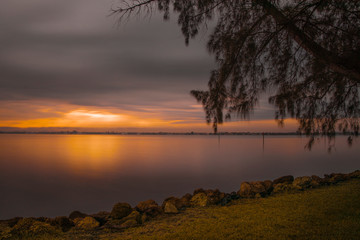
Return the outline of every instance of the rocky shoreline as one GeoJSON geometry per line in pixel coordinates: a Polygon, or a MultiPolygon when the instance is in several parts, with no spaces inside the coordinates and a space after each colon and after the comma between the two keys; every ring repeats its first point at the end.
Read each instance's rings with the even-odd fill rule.
{"type": "Polygon", "coordinates": [[[154,200],[149,200],[138,203],[136,207],[132,208],[129,203],[118,203],[114,205],[111,212],[101,212],[94,214],[87,214],[77,211],[72,212],[69,216],[63,216],[52,218],[43,217],[35,218],[23,218],[19,217],[6,220],[0,220],[0,239],[12,239],[13,237],[30,236],[35,236],[41,234],[48,234],[55,235],[71,231],[75,232],[94,231],[117,231],[132,227],[138,226],[159,216],[178,214],[190,207],[204,207],[214,205],[219,205],[224,206],[229,204],[234,200],[242,198],[260,198],[281,193],[301,191],[308,189],[335,184],[355,178],[360,178],[360,169],[348,174],[339,173],[325,174],[323,178],[315,175],[299,177],[295,178],[291,175],[285,176],[272,180],[248,182],[242,182],[240,188],[237,192],[227,193],[220,192],[218,189],[212,190],[196,189],[192,194],[188,193],[180,198],[174,197],[166,198],[160,207],[154,200]]]}

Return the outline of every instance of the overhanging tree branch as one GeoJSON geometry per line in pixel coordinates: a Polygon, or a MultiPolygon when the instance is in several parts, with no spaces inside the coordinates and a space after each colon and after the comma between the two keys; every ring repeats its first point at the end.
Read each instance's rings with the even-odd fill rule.
{"type": "Polygon", "coordinates": [[[256,2],[265,8],[263,9],[276,20],[279,24],[284,26],[288,32],[292,35],[295,41],[307,51],[315,57],[321,62],[326,65],[327,65],[334,71],[349,77],[358,83],[360,83],[360,57],[356,54],[347,58],[338,56],[334,54],[322,47],[314,41],[309,37],[302,31],[289,19],[270,2],[265,0],[260,0],[256,2]]]}

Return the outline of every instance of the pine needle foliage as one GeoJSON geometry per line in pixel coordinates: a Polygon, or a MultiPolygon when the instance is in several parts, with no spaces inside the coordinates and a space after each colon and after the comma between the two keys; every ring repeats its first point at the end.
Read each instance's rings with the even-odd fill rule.
{"type": "Polygon", "coordinates": [[[248,118],[258,103],[261,94],[270,94],[269,101],[276,107],[275,118],[281,126],[285,118],[292,117],[299,121],[299,132],[309,135],[321,134],[331,136],[337,131],[347,132],[357,136],[359,132],[359,122],[360,106],[359,101],[360,79],[360,2],[355,0],[346,1],[328,0],[292,0],[288,1],[276,0],[156,0],[139,0],[137,1],[124,1],[121,7],[114,9],[114,13],[120,14],[121,18],[128,17],[135,13],[149,13],[157,7],[164,15],[165,20],[169,19],[171,8],[178,14],[178,22],[184,36],[186,44],[198,34],[199,30],[211,20],[216,21],[216,26],[209,38],[207,45],[209,52],[214,55],[217,64],[210,77],[207,90],[194,90],[190,93],[203,105],[207,122],[212,124],[215,132],[224,120],[236,117],[248,118]]]}

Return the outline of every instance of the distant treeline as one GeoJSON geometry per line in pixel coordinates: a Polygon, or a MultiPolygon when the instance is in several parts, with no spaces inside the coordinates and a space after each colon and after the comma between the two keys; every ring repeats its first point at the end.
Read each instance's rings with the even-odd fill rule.
{"type": "MultiPolygon", "coordinates": [[[[82,132],[73,130],[75,131],[61,131],[47,132],[19,131],[0,131],[0,134],[56,134],[75,135],[73,134],[82,135],[305,135],[298,132],[220,132],[216,133],[190,132],[176,133],[178,132],[111,132],[113,131],[105,132],[82,132]]],[[[336,135],[351,135],[351,133],[336,133],[336,135]]]]}

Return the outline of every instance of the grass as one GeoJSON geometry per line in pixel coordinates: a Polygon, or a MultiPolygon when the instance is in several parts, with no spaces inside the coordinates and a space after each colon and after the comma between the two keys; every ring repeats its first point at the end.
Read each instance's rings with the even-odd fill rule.
{"type": "Polygon", "coordinates": [[[279,240],[300,239],[327,239],[360,239],[360,180],[353,180],[334,186],[320,188],[297,193],[282,194],[260,199],[244,199],[237,201],[232,205],[224,207],[216,206],[206,208],[188,209],[185,213],[151,222],[142,227],[130,229],[119,234],[108,234],[100,236],[104,239],[245,239],[275,239],[279,240]]]}
{"type": "Polygon", "coordinates": [[[142,226],[128,229],[121,232],[114,232],[78,233],[68,232],[64,236],[51,238],[47,237],[46,239],[107,239],[111,240],[134,239],[219,239],[266,239],[289,240],[293,239],[342,240],[360,239],[360,179],[354,179],[334,186],[327,186],[302,192],[281,194],[259,199],[243,199],[235,201],[230,206],[214,206],[203,208],[190,208],[181,214],[169,216],[163,216],[146,223],[142,226]]]}

